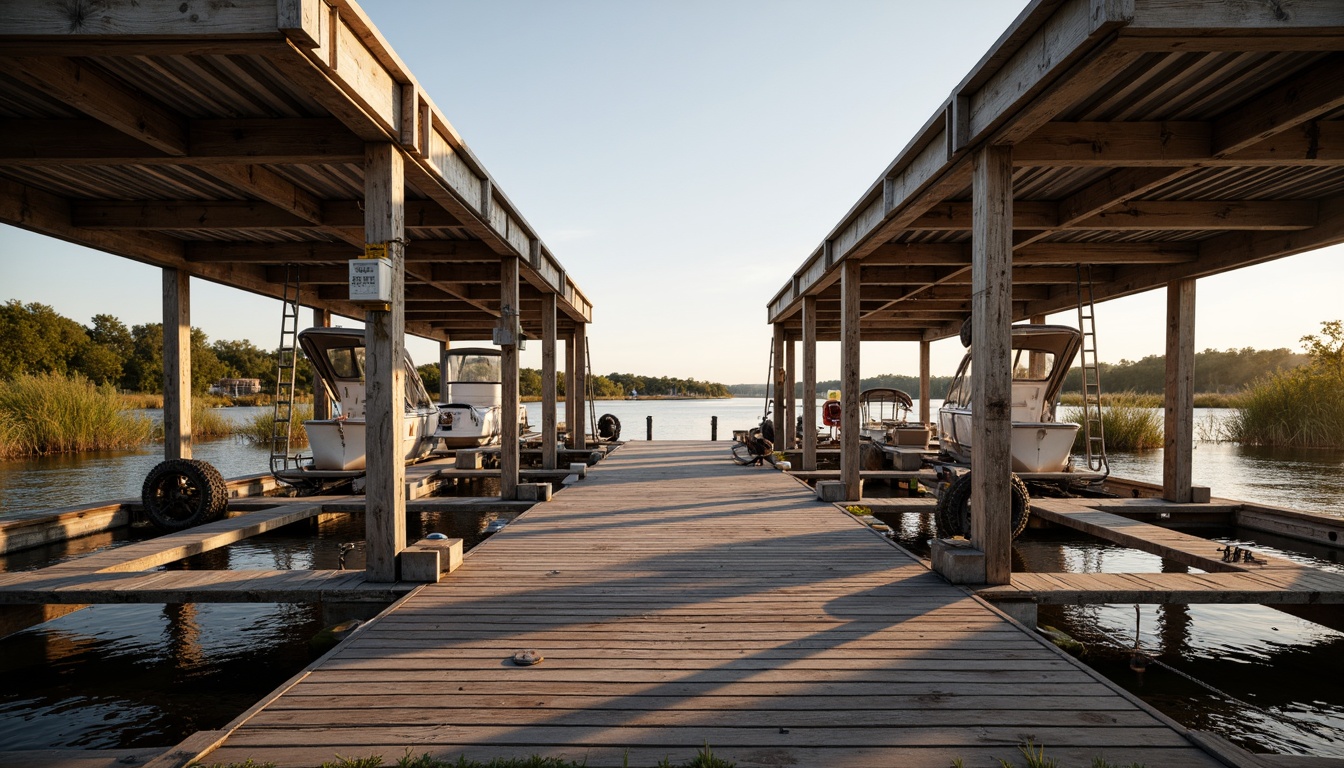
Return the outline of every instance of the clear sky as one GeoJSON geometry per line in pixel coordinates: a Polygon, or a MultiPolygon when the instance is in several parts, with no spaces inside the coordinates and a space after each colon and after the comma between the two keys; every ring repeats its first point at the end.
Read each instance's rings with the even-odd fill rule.
{"type": "MultiPolygon", "coordinates": [[[[764,305],[931,115],[1023,7],[1012,0],[778,2],[735,0],[664,0],[657,2],[518,0],[365,0],[363,6],[383,35],[595,305],[591,335],[593,369],[739,383],[765,380],[770,333],[764,305]]],[[[1299,337],[1344,314],[1344,249],[1336,247],[1198,281],[1196,348],[1299,347],[1299,337]]],[[[113,313],[129,324],[160,321],[160,272],[153,268],[0,225],[0,299],[43,302],[84,324],[96,313],[113,313]]],[[[265,349],[278,344],[279,303],[194,279],[192,321],[212,338],[247,338],[265,349]]],[[[1096,316],[1100,359],[1111,362],[1162,353],[1165,299],[1160,291],[1101,305],[1096,316]]],[[[867,343],[862,352],[862,375],[917,372],[914,343],[867,343]]],[[[933,346],[933,373],[950,375],[961,355],[960,344],[950,339],[933,346]]],[[[823,344],[819,353],[819,378],[839,377],[838,345],[823,344]]],[[[417,363],[433,361],[436,345],[411,342],[417,363]]],[[[524,352],[523,365],[540,367],[539,344],[524,352]]]]}

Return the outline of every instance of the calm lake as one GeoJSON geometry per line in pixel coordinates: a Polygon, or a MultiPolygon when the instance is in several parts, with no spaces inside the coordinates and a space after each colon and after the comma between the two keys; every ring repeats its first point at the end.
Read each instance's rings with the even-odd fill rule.
{"type": "MultiPolygon", "coordinates": [[[[222,726],[314,658],[307,641],[323,624],[319,609],[311,606],[248,604],[244,605],[115,605],[90,607],[0,641],[0,751],[53,748],[128,748],[172,745],[193,731],[222,726]]],[[[1212,730],[1255,751],[1344,756],[1344,634],[1261,606],[1151,606],[1105,605],[1041,611],[1041,623],[1057,626],[1088,645],[1087,663],[1188,727],[1212,730]],[[1136,632],[1143,652],[1161,661],[1139,674],[1128,667],[1136,632]]],[[[1215,495],[1344,516],[1344,451],[1281,452],[1201,441],[1194,456],[1195,483],[1211,486],[1215,495]]],[[[161,457],[157,445],[139,451],[0,462],[0,518],[21,511],[138,496],[143,477],[161,457]]],[[[614,414],[622,423],[622,440],[643,440],[652,415],[654,439],[709,439],[711,418],[717,416],[726,461],[733,431],[758,424],[765,404],[758,397],[726,400],[599,401],[594,412],[614,414]]],[[[363,520],[355,516],[317,530],[291,526],[169,567],[193,569],[232,567],[335,568],[341,543],[363,539],[363,520]]],[[[1160,571],[1176,568],[1156,557],[1065,533],[1032,534],[1015,544],[1015,568],[1085,572],[1160,571]]],[[[265,472],[267,452],[228,438],[196,444],[194,452],[229,476],[265,472]]],[[[435,529],[477,543],[490,520],[481,514],[412,519],[413,537],[435,529]]],[[[1160,481],[1162,453],[1154,452],[1111,455],[1115,475],[1160,481]]],[[[926,553],[932,520],[913,514],[897,522],[896,538],[913,551],[926,553]]],[[[0,560],[0,570],[40,567],[46,554],[34,553],[0,560]]],[[[224,416],[240,422],[265,409],[223,409],[224,416]]],[[[1251,535],[1228,530],[1227,539],[1267,549],[1251,535]]],[[[540,424],[540,403],[527,405],[533,426],[540,424]]],[[[1220,419],[1226,412],[1198,411],[1198,420],[1220,419]]],[[[363,556],[356,550],[346,566],[361,569],[363,556]]],[[[1337,569],[1328,556],[1316,564],[1337,569]]]]}

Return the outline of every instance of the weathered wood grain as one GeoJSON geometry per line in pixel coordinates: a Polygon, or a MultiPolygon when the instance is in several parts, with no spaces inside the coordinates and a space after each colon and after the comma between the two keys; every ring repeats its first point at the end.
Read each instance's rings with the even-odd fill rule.
{"type": "Polygon", "coordinates": [[[912,557],[779,472],[733,465],[720,443],[627,442],[549,504],[535,507],[469,553],[462,568],[381,616],[236,730],[207,761],[266,760],[287,766],[310,765],[341,755],[428,753],[445,758],[566,754],[595,766],[638,765],[691,753],[707,741],[716,754],[737,755],[740,765],[757,765],[766,753],[776,765],[946,765],[955,756],[1011,758],[1023,733],[1034,733],[1060,755],[1104,753],[1113,760],[1164,760],[1163,765],[1215,766],[1142,705],[936,576],[912,557]],[[534,648],[546,658],[536,667],[515,667],[506,660],[522,648],[534,648]]]}

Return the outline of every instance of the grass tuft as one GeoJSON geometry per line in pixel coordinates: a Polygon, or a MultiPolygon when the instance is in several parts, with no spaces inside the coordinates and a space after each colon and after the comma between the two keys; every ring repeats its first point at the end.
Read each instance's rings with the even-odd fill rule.
{"type": "MultiPolygon", "coordinates": [[[[1119,393],[1109,396],[1110,403],[1102,407],[1101,414],[1107,451],[1136,451],[1149,450],[1162,447],[1164,438],[1163,418],[1161,412],[1148,404],[1149,396],[1133,393],[1119,393]]],[[[1082,424],[1083,412],[1081,408],[1070,408],[1063,413],[1062,420],[1082,424]]],[[[1079,452],[1083,451],[1084,432],[1081,428],[1075,438],[1074,451],[1079,452]]]]}
{"type": "MultiPolygon", "coordinates": [[[[252,420],[238,427],[236,433],[246,441],[258,445],[269,446],[273,434],[274,416],[274,411],[264,411],[254,416],[252,420]]],[[[302,422],[313,418],[313,410],[311,405],[298,404],[294,406],[293,417],[293,431],[291,441],[292,446],[304,446],[308,444],[308,436],[302,422]]]]}

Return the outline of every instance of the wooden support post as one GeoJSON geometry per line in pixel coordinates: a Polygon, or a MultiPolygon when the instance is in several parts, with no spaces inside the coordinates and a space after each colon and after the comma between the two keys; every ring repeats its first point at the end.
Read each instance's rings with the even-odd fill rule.
{"type": "Polygon", "coordinates": [[[842,416],[841,427],[841,476],[846,500],[857,501],[862,499],[860,443],[860,326],[860,298],[861,262],[855,259],[847,259],[842,263],[841,282],[841,392],[842,416]]]}
{"type": "Polygon", "coordinates": [[[1193,417],[1193,387],[1195,352],[1195,280],[1191,278],[1170,282],[1167,287],[1167,317],[1164,416],[1163,497],[1171,502],[1188,503],[1192,501],[1193,417]]]}
{"type": "MultiPolygon", "coordinates": [[[[1029,352],[1029,376],[1038,379],[1043,379],[1047,373],[1046,368],[1046,357],[1045,353],[1035,351],[1029,352]]],[[[1028,322],[1032,325],[1044,325],[1047,318],[1043,315],[1033,315],[1028,322]]]]}
{"type": "Polygon", "coordinates": [[[405,193],[403,157],[394,143],[370,143],[365,146],[365,238],[367,243],[386,243],[388,257],[392,262],[392,303],[389,311],[371,310],[365,314],[366,374],[366,573],[370,582],[392,582],[397,580],[397,556],[406,544],[404,458],[400,437],[403,429],[405,394],[404,337],[404,219],[405,193]]]}
{"type": "Polygon", "coordinates": [[[787,449],[795,448],[796,443],[795,438],[796,416],[796,386],[797,378],[796,355],[796,345],[794,340],[786,338],[785,342],[784,411],[784,434],[777,434],[781,445],[787,449]]]}
{"type": "Polygon", "coordinates": [[[1011,583],[1011,355],[1012,287],[1011,282],[1013,197],[1011,147],[989,146],[978,149],[974,155],[972,245],[972,416],[972,471],[971,530],[973,544],[984,553],[987,584],[1011,583]]]}
{"type": "Polygon", "coordinates": [[[587,354],[586,323],[577,323],[575,333],[575,396],[568,401],[574,406],[572,412],[567,408],[567,417],[570,425],[576,436],[574,447],[583,450],[587,448],[587,407],[586,403],[587,393],[587,354]]]}
{"type": "Polygon", "coordinates": [[[575,356],[576,338],[574,334],[570,334],[566,339],[565,352],[565,365],[564,376],[566,424],[568,436],[568,448],[577,450],[584,448],[581,438],[575,433],[573,415],[575,408],[575,393],[578,386],[576,374],[577,368],[575,356]]]}
{"type": "MultiPolygon", "coordinates": [[[[309,368],[314,371],[313,380],[314,393],[313,418],[317,420],[324,420],[332,418],[332,401],[321,379],[316,374],[310,361],[309,368]]],[[[313,307],[312,312],[313,318],[312,322],[314,327],[331,327],[331,312],[313,307]]]]}
{"type": "Polygon", "coordinates": [[[771,415],[774,439],[774,444],[781,449],[786,445],[785,402],[786,402],[785,387],[786,378],[784,357],[785,335],[783,324],[774,324],[773,328],[772,347],[771,385],[773,404],[771,415]]]}
{"type": "Polygon", "coordinates": [[[519,257],[503,256],[500,260],[501,300],[501,321],[504,332],[501,345],[501,369],[502,385],[500,465],[501,475],[500,485],[501,499],[512,500],[517,498],[520,466],[519,432],[520,422],[518,415],[519,397],[519,355],[518,344],[521,331],[519,321],[520,298],[519,293],[519,257]]]}
{"type": "Polygon", "coordinates": [[[557,399],[556,328],[557,296],[553,293],[543,293],[542,300],[542,460],[544,469],[555,469],[557,465],[557,399]]]}
{"type": "Polygon", "coordinates": [[[164,456],[166,460],[192,458],[191,394],[191,338],[189,274],[174,268],[164,268],[163,273],[163,334],[164,456]]]}
{"type": "Polygon", "coordinates": [[[450,348],[450,341],[444,340],[439,342],[438,349],[439,377],[439,394],[438,399],[440,403],[448,403],[448,372],[446,366],[446,356],[450,348]]]}
{"type": "Polygon", "coordinates": [[[711,441],[718,441],[718,415],[711,416],[711,441]]]}
{"type": "Polygon", "coordinates": [[[803,352],[803,380],[802,415],[804,428],[802,441],[801,470],[816,471],[816,427],[817,423],[816,404],[817,371],[816,326],[817,298],[811,295],[803,297],[802,314],[803,336],[802,340],[803,352]]]}
{"type": "Polygon", "coordinates": [[[919,423],[926,426],[930,423],[931,413],[930,341],[926,340],[919,340],[919,423]]]}

